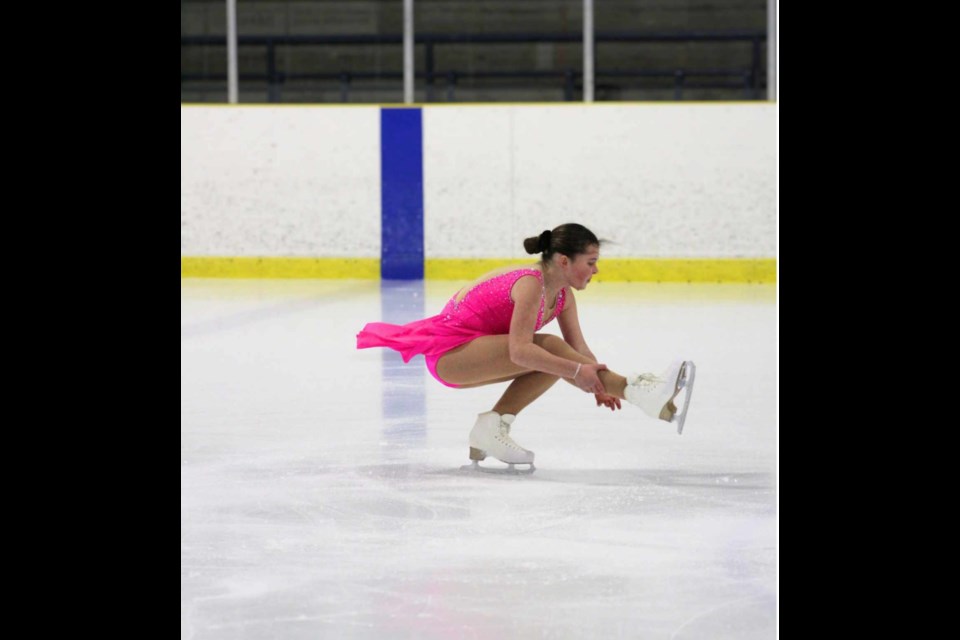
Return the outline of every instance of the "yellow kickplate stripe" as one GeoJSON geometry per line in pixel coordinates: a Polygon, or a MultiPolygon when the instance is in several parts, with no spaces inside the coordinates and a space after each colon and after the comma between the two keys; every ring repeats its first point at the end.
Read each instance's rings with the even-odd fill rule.
{"type": "Polygon", "coordinates": [[[341,279],[380,279],[380,260],[375,258],[304,258],[282,257],[187,257],[181,256],[181,277],[216,278],[288,278],[341,279]]]}
{"type": "Polygon", "coordinates": [[[721,283],[776,283],[777,264],[775,259],[744,259],[613,259],[601,260],[598,264],[600,272],[594,279],[601,281],[682,282],[721,283]]]}
{"type": "Polygon", "coordinates": [[[511,259],[425,259],[425,279],[448,280],[472,280],[488,272],[502,267],[527,263],[531,264],[535,260],[511,259]]]}
{"type": "MultiPolygon", "coordinates": [[[[594,281],[623,282],[697,282],[776,283],[776,260],[771,258],[691,259],[628,259],[606,258],[597,263],[600,270],[594,281]]],[[[425,275],[426,279],[449,280],[462,280],[475,278],[488,271],[513,264],[522,264],[524,260],[512,259],[427,259],[425,265],[425,275]]]]}
{"type": "MultiPolygon", "coordinates": [[[[731,283],[776,283],[776,259],[625,259],[609,258],[599,261],[600,271],[594,280],[600,282],[688,282],[731,283]]],[[[209,257],[181,257],[181,277],[234,278],[380,279],[380,260],[373,258],[209,257]]],[[[531,262],[520,259],[427,259],[425,263],[425,278],[432,280],[470,280],[492,270],[506,266],[531,262]]]]}

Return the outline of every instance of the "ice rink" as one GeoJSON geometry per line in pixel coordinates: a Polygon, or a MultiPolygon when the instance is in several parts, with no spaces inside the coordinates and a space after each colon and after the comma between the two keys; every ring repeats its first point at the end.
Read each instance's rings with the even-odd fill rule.
{"type": "MultiPolygon", "coordinates": [[[[181,280],[181,638],[330,638],[503,639],[558,638],[774,638],[777,634],[778,568],[777,464],[778,430],[778,324],[776,289],[771,285],[723,285],[594,283],[577,295],[583,332],[597,357],[618,373],[660,372],[674,357],[697,363],[696,385],[684,434],[628,405],[616,413],[595,407],[592,397],[561,381],[517,418],[511,435],[536,455],[536,474],[510,477],[465,472],[468,433],[478,413],[489,410],[506,385],[460,391],[443,387],[427,373],[420,356],[407,365],[386,349],[355,350],[355,335],[367,321],[401,322],[436,314],[461,283],[324,280],[181,280]]],[[[555,320],[544,331],[560,333],[555,320]]]]}

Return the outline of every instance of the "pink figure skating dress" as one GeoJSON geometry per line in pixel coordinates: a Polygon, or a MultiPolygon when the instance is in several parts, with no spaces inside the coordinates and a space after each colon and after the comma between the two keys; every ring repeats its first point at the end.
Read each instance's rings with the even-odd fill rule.
{"type": "Polygon", "coordinates": [[[454,387],[458,386],[440,379],[436,371],[436,362],[445,353],[480,336],[508,334],[514,307],[511,292],[514,285],[522,276],[534,276],[540,281],[542,291],[536,327],[537,331],[562,312],[565,299],[565,289],[559,290],[553,315],[544,321],[546,300],[543,289],[543,275],[538,269],[521,268],[493,276],[470,289],[461,300],[456,294],[449,300],[440,314],[403,325],[397,325],[379,322],[369,323],[357,334],[357,348],[388,347],[400,352],[405,363],[416,355],[424,355],[428,369],[433,376],[444,385],[454,387]]]}

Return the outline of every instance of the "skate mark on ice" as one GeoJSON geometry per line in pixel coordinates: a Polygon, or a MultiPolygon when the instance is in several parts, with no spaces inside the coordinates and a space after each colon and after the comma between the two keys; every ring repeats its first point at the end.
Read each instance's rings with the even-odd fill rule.
{"type": "MultiPolygon", "coordinates": [[[[768,595],[754,595],[733,599],[701,611],[690,617],[678,626],[670,635],[670,640],[681,640],[685,636],[681,635],[686,628],[695,623],[699,623],[712,616],[724,613],[729,609],[749,603],[759,604],[764,603],[768,604],[770,608],[763,617],[764,621],[761,625],[752,625],[755,632],[749,637],[767,637],[775,621],[775,597],[772,593],[768,595]],[[772,626],[768,631],[767,626],[772,626]],[[763,627],[758,629],[757,626],[763,627]]],[[[702,631],[693,633],[690,637],[702,637],[702,631]]]]}

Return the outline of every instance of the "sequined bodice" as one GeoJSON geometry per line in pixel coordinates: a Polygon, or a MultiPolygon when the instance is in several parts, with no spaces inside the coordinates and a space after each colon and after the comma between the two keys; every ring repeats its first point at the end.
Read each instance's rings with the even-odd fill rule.
{"type": "Polygon", "coordinates": [[[562,312],[565,299],[565,289],[559,289],[554,313],[544,321],[546,305],[545,294],[543,290],[543,275],[538,269],[522,268],[497,275],[475,285],[459,301],[455,295],[447,304],[441,314],[445,323],[466,327],[489,334],[508,334],[513,311],[515,306],[511,296],[512,288],[519,278],[530,275],[536,276],[541,285],[541,296],[536,327],[537,331],[562,312]]]}

